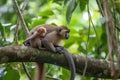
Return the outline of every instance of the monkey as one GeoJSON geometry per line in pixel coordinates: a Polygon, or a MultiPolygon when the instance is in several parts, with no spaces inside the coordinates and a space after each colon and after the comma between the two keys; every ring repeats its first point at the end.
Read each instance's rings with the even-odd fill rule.
{"type": "MultiPolygon", "coordinates": [[[[56,27],[52,25],[44,24],[45,25],[41,25],[34,28],[30,31],[30,37],[34,35],[34,32],[35,34],[37,30],[41,27],[47,28],[46,29],[47,31],[45,36],[41,39],[41,41],[40,46],[42,44],[46,49],[56,53],[63,53],[67,59],[70,67],[71,72],[71,76],[70,80],[74,80],[75,70],[75,65],[72,57],[71,54],[69,54],[61,45],[60,47],[60,43],[61,41],[69,38],[69,34],[70,30],[65,26],[62,26],[56,27]]],[[[40,71],[43,71],[39,68],[41,68],[41,65],[43,67],[41,64],[38,64],[37,69],[38,67],[37,71],[37,74],[38,73],[36,77],[37,77],[36,80],[44,80],[45,79],[45,75],[42,74],[46,74],[45,73],[41,72],[40,71]],[[38,70],[40,70],[39,72],[38,70]],[[39,75],[40,73],[41,75],[39,75]]],[[[29,37],[26,41],[26,44],[30,44],[29,37]]],[[[44,71],[44,69],[42,70],[44,71]]]]}
{"type": "Polygon", "coordinates": [[[24,41],[24,45],[29,45],[34,48],[37,48],[42,50],[46,48],[42,48],[41,39],[42,38],[45,36],[47,31],[46,32],[46,28],[42,27],[40,27],[37,29],[29,35],[29,37],[24,41]],[[32,34],[32,35],[31,36],[31,34],[32,34]]]}
{"type": "Polygon", "coordinates": [[[46,35],[45,37],[41,39],[41,42],[45,44],[42,45],[47,49],[56,53],[63,53],[67,59],[70,67],[71,73],[71,75],[70,80],[74,80],[75,74],[76,73],[75,66],[71,53],[70,55],[69,52],[61,46],[60,45],[61,41],[67,39],[69,39],[69,34],[70,30],[65,26],[61,26],[59,27],[58,27],[53,31],[47,34],[46,35]]]}

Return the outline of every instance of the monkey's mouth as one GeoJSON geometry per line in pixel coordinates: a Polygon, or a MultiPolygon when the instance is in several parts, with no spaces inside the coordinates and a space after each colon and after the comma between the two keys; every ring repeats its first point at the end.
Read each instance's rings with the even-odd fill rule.
{"type": "Polygon", "coordinates": [[[69,34],[65,34],[65,38],[68,39],[69,39],[69,34]]]}

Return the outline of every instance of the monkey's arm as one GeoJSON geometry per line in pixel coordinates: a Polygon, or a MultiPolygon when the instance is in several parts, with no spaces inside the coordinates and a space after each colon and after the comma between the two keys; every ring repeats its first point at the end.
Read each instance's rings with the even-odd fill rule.
{"type": "Polygon", "coordinates": [[[43,42],[43,46],[47,49],[54,52],[57,52],[56,49],[53,44],[49,42],[46,38],[43,38],[41,41],[42,44],[43,42]]]}
{"type": "Polygon", "coordinates": [[[38,32],[36,30],[33,34],[28,37],[25,41],[29,41],[27,40],[33,39],[38,36],[38,32]]]}
{"type": "Polygon", "coordinates": [[[32,35],[28,35],[30,36],[22,43],[26,46],[32,46],[30,44],[30,40],[31,40],[38,36],[38,34],[36,30],[32,35]]]}

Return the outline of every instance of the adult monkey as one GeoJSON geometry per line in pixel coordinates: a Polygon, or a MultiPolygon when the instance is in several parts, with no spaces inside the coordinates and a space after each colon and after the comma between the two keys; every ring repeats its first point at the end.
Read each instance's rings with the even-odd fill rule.
{"type": "MultiPolygon", "coordinates": [[[[47,32],[45,37],[42,39],[41,40],[43,46],[47,49],[51,51],[59,53],[63,53],[68,61],[71,72],[71,75],[70,80],[74,80],[76,70],[75,69],[75,65],[71,54],[69,54],[69,52],[61,46],[60,47],[60,42],[65,39],[68,39],[69,38],[69,34],[70,30],[65,26],[61,26],[57,27],[50,25],[44,24],[46,25],[43,25],[36,27],[30,31],[30,35],[32,36],[36,30],[38,30],[41,26],[45,28],[46,28],[47,32]]],[[[40,64],[37,64],[37,66],[38,70],[37,68],[36,80],[44,80],[45,79],[45,75],[44,74],[46,73],[41,71],[43,70],[44,71],[43,67],[45,65],[43,63],[43,66],[40,64]],[[41,68],[42,66],[42,70],[41,68]]],[[[30,42],[28,41],[26,42],[24,42],[25,45],[30,44],[30,42]]],[[[30,39],[29,36],[28,38],[30,39]]]]}
{"type": "Polygon", "coordinates": [[[65,55],[65,56],[68,61],[71,72],[71,75],[70,80],[74,80],[75,75],[76,71],[74,62],[71,54],[65,49],[61,46],[60,47],[60,42],[65,39],[68,39],[69,38],[69,34],[70,30],[65,26],[60,26],[58,27],[53,31],[49,33],[42,39],[42,44],[43,42],[44,47],[51,51],[60,53],[65,55]]]}

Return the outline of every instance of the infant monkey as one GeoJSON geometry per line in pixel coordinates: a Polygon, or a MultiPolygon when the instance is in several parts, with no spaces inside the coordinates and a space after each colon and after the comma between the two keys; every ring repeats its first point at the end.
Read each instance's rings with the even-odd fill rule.
{"type": "Polygon", "coordinates": [[[46,34],[47,33],[46,28],[42,27],[39,27],[39,28],[35,30],[35,31],[28,35],[30,36],[24,41],[24,45],[27,45],[28,47],[28,45],[34,48],[42,49],[46,49],[41,47],[43,46],[42,45],[41,40],[46,34]],[[31,36],[31,34],[32,34],[32,35],[31,36]]]}

